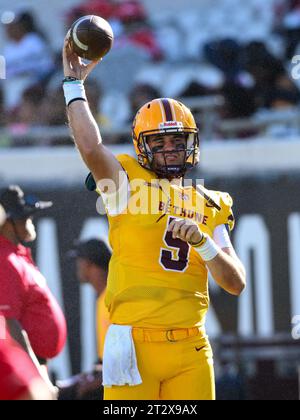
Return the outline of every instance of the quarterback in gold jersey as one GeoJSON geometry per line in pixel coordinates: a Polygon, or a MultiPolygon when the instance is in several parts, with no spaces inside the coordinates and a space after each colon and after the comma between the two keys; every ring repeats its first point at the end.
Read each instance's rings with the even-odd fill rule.
{"type": "Polygon", "coordinates": [[[199,158],[199,145],[198,130],[190,110],[183,104],[173,99],[163,98],[156,99],[146,104],[139,110],[133,123],[133,139],[137,159],[127,155],[114,156],[102,143],[101,135],[90,111],[84,88],[84,80],[97,63],[84,65],[78,57],[70,51],[66,40],[63,53],[65,78],[63,84],[69,120],[76,144],[84,161],[91,172],[87,180],[88,189],[96,189],[103,199],[109,221],[109,239],[113,252],[109,268],[106,301],[112,323],[106,335],[103,365],[103,381],[105,388],[105,399],[136,400],[211,400],[215,398],[213,359],[211,348],[205,330],[205,318],[209,304],[208,281],[208,269],[218,285],[231,294],[239,296],[245,286],[245,271],[233,248],[228,233],[234,226],[231,197],[226,193],[206,190],[202,185],[183,186],[183,178],[187,171],[197,165],[199,158]]]}

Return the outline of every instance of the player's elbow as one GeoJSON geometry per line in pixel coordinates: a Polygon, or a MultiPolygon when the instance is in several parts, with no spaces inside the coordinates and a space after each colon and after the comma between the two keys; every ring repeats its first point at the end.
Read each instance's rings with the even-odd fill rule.
{"type": "Polygon", "coordinates": [[[230,293],[235,296],[240,296],[244,290],[246,286],[246,277],[241,274],[239,274],[239,275],[235,277],[233,282],[232,283],[230,293]]]}
{"type": "Polygon", "coordinates": [[[232,295],[237,296],[237,297],[241,295],[244,290],[246,286],[245,284],[241,284],[236,286],[232,289],[231,293],[232,295]]]}
{"type": "Polygon", "coordinates": [[[222,274],[219,284],[220,284],[222,288],[230,294],[236,296],[240,296],[246,286],[246,277],[244,272],[240,270],[235,269],[231,269],[229,270],[225,270],[222,274]]]}
{"type": "Polygon", "coordinates": [[[240,296],[246,287],[246,271],[242,263],[240,261],[239,264],[236,264],[232,276],[231,280],[232,290],[231,294],[235,296],[240,296]]]}

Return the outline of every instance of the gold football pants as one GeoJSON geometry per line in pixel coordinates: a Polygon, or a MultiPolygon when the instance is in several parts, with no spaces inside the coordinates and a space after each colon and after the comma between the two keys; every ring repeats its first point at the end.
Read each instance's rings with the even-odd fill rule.
{"type": "Polygon", "coordinates": [[[104,400],[215,400],[215,388],[212,350],[204,330],[195,328],[165,331],[167,330],[133,328],[133,334],[139,371],[143,382],[136,386],[121,386],[105,387],[104,394],[104,400]]]}

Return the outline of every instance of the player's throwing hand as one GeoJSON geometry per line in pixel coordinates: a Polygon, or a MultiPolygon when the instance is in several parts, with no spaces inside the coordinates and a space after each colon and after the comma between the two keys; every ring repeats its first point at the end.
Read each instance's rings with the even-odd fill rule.
{"type": "Polygon", "coordinates": [[[92,62],[88,64],[84,64],[81,59],[77,54],[72,51],[70,44],[70,38],[68,33],[64,40],[63,55],[63,65],[64,73],[65,77],[74,77],[80,80],[85,81],[85,80],[89,74],[96,66],[101,60],[101,59],[92,62]]]}
{"type": "Polygon", "coordinates": [[[179,238],[180,239],[191,244],[191,245],[198,244],[203,238],[203,234],[196,223],[194,221],[182,219],[174,219],[170,224],[167,231],[172,232],[173,239],[179,238]]]}

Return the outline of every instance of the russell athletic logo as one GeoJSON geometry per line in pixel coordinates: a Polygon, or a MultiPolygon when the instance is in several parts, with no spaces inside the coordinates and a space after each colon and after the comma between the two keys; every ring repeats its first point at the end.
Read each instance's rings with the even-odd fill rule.
{"type": "Polygon", "coordinates": [[[183,123],[179,121],[167,121],[159,124],[159,129],[162,130],[170,128],[183,128],[183,123]]]}

